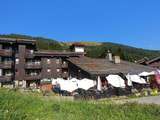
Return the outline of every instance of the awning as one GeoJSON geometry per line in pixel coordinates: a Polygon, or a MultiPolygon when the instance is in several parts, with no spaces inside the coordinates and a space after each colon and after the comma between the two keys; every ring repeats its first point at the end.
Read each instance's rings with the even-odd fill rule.
{"type": "Polygon", "coordinates": [[[96,85],[96,81],[85,78],[81,80],[79,80],[77,81],[78,87],[79,88],[83,88],[81,89],[88,90],[90,88],[95,86],[96,85]]]}
{"type": "Polygon", "coordinates": [[[155,72],[153,71],[151,72],[143,72],[138,75],[140,76],[146,76],[155,75],[155,72]]]}
{"type": "Polygon", "coordinates": [[[127,79],[133,81],[131,82],[135,82],[141,84],[146,84],[146,83],[145,79],[144,79],[137,75],[127,75],[127,77],[126,75],[127,79]]]}
{"type": "Polygon", "coordinates": [[[52,84],[54,85],[59,84],[61,89],[62,90],[69,91],[67,92],[72,92],[77,89],[80,88],[85,90],[89,90],[88,89],[95,86],[96,85],[96,81],[85,78],[81,80],[79,80],[75,78],[73,78],[69,80],[65,80],[62,78],[58,78],[56,79],[52,79],[52,84]]]}
{"type": "Polygon", "coordinates": [[[108,80],[108,83],[115,87],[125,88],[125,82],[120,76],[116,75],[110,75],[105,78],[108,80]]]}
{"type": "Polygon", "coordinates": [[[72,92],[77,89],[78,89],[77,83],[75,82],[73,82],[69,80],[65,80],[60,82],[60,86],[61,90],[66,90],[64,91],[72,92]]]}

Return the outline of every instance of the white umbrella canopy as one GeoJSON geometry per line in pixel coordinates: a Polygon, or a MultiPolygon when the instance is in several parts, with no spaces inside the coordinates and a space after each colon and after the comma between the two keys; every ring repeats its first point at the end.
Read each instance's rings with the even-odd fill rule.
{"type": "Polygon", "coordinates": [[[62,78],[58,78],[56,79],[52,79],[52,84],[54,85],[59,84],[60,85],[60,89],[63,90],[70,92],[72,92],[77,89],[78,89],[77,82],[76,82],[72,80],[65,80],[62,78]]]}
{"type": "Polygon", "coordinates": [[[65,81],[61,81],[60,84],[61,91],[62,90],[66,90],[64,91],[72,92],[77,89],[78,89],[77,83],[76,82],[64,80],[65,81]]]}
{"type": "Polygon", "coordinates": [[[135,82],[141,84],[146,84],[146,83],[145,79],[144,79],[137,75],[127,75],[127,77],[126,75],[127,79],[133,81],[131,82],[135,82]]]}
{"type": "Polygon", "coordinates": [[[51,81],[52,81],[52,85],[53,85],[57,83],[57,79],[52,78],[51,81]]]}
{"type": "Polygon", "coordinates": [[[145,71],[141,73],[140,72],[139,76],[145,76],[143,77],[153,75],[156,73],[154,71],[150,72],[145,72],[145,71]]]}
{"type": "Polygon", "coordinates": [[[79,88],[83,88],[81,89],[88,90],[90,88],[95,86],[96,85],[96,81],[85,78],[81,80],[79,80],[77,81],[78,87],[79,88]]]}
{"type": "Polygon", "coordinates": [[[102,85],[101,81],[100,76],[98,76],[97,83],[97,90],[100,91],[102,90],[102,85]]]}
{"type": "Polygon", "coordinates": [[[76,78],[73,78],[69,79],[69,81],[77,82],[79,80],[76,78]]]}
{"type": "Polygon", "coordinates": [[[108,83],[115,87],[125,88],[125,81],[118,75],[110,75],[105,78],[108,80],[108,83]]]}
{"type": "Polygon", "coordinates": [[[150,72],[150,75],[155,75],[155,71],[151,71],[153,72],[150,72]]]}
{"type": "Polygon", "coordinates": [[[65,80],[62,78],[58,78],[56,79],[52,79],[52,84],[54,85],[59,84],[61,89],[62,90],[69,91],[67,92],[72,92],[77,89],[80,88],[85,89],[83,90],[88,90],[90,88],[95,86],[96,85],[96,81],[85,78],[81,80],[76,79],[78,78],[73,78],[69,80],[65,80]]]}

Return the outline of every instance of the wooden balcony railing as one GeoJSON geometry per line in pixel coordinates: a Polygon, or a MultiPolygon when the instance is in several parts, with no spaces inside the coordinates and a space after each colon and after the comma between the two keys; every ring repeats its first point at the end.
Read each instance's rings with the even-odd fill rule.
{"type": "Polygon", "coordinates": [[[37,75],[26,75],[25,78],[27,80],[37,80],[41,79],[41,74],[37,75]]]}
{"type": "Polygon", "coordinates": [[[42,68],[42,64],[40,63],[36,63],[32,62],[34,63],[26,63],[25,68],[30,69],[41,69],[42,68]]]}
{"type": "Polygon", "coordinates": [[[12,50],[0,49],[0,56],[12,56],[12,50]]]}
{"type": "Polygon", "coordinates": [[[0,68],[12,68],[13,61],[12,63],[12,61],[8,61],[6,62],[0,62],[0,68]]]}
{"type": "Polygon", "coordinates": [[[0,82],[8,82],[12,81],[12,76],[6,76],[2,75],[4,76],[0,76],[0,82]]]}

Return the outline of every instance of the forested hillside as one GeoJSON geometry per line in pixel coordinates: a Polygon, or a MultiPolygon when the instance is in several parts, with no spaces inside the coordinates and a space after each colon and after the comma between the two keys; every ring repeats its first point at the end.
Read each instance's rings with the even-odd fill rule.
{"type": "MultiPolygon", "coordinates": [[[[90,42],[86,42],[86,50],[87,56],[97,58],[103,58],[105,57],[108,50],[109,50],[115,55],[120,55],[122,59],[130,61],[134,61],[140,59],[144,57],[153,58],[159,56],[160,56],[160,51],[151,50],[147,50],[133,47],[119,44],[107,42],[103,43],[90,42]]],[[[0,35],[0,37],[18,38],[31,39],[37,40],[37,45],[38,49],[53,50],[61,50],[59,51],[67,50],[68,52],[70,43],[65,43],[59,42],[53,39],[51,39],[40,37],[34,37],[26,35],[12,34],[8,34],[10,35],[0,35]]],[[[85,42],[82,43],[85,44],[85,42]]]]}
{"type": "Polygon", "coordinates": [[[106,43],[102,43],[101,45],[94,47],[96,46],[91,46],[87,47],[87,56],[99,58],[100,56],[100,58],[104,58],[106,56],[107,50],[110,50],[114,55],[118,55],[121,56],[122,59],[130,61],[135,61],[145,57],[149,57],[147,58],[151,59],[155,57],[160,56],[160,51],[153,50],[149,50],[138,48],[133,47],[119,44],[107,42],[106,43]]]}
{"type": "Polygon", "coordinates": [[[53,50],[64,50],[68,49],[68,46],[63,43],[56,41],[57,40],[41,37],[34,37],[26,35],[14,34],[2,35],[1,33],[0,37],[11,38],[17,38],[26,39],[37,40],[37,45],[38,49],[53,50]]]}

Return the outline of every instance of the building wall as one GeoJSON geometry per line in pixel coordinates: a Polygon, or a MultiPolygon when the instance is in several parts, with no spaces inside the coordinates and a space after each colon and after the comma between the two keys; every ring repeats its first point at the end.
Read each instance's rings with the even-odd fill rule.
{"type": "Polygon", "coordinates": [[[13,80],[13,74],[12,76],[13,72],[13,66],[12,66],[14,62],[13,52],[12,47],[12,45],[13,47],[12,42],[6,43],[8,42],[3,42],[5,43],[0,43],[0,67],[1,71],[0,82],[3,83],[11,83],[13,80]]]}
{"type": "MultiPolygon", "coordinates": [[[[68,77],[68,61],[66,61],[66,58],[70,57],[69,56],[67,53],[65,57],[64,52],[62,56],[60,55],[62,54],[56,55],[57,56],[51,55],[51,56],[46,54],[42,55],[39,55],[35,54],[36,49],[36,45],[34,43],[25,41],[24,42],[14,41],[3,41],[1,38],[0,41],[0,83],[4,83],[15,84],[15,86],[21,86],[23,87],[31,85],[33,86],[34,83],[39,84],[41,79],[46,78],[57,78],[59,77],[67,79],[68,77]],[[6,60],[3,58],[6,58],[10,60],[12,64],[8,64],[8,60],[6,65],[4,62],[6,60]],[[5,71],[8,75],[8,71],[9,71],[13,74],[10,76],[6,76],[5,71]],[[39,60],[40,64],[38,64],[34,61],[39,60]],[[5,45],[7,49],[8,47],[9,49],[10,50],[5,50],[4,47],[5,45]]],[[[79,53],[84,51],[80,48],[78,48],[79,53]]],[[[82,75],[78,75],[81,77],[87,73],[83,72],[85,73],[81,72],[82,75]]],[[[71,71],[72,67],[70,70],[71,71]]]]}
{"type": "Polygon", "coordinates": [[[24,80],[25,78],[24,79],[25,75],[25,58],[26,46],[24,45],[19,45],[18,48],[18,54],[17,52],[18,56],[17,59],[19,59],[19,63],[16,64],[16,68],[15,79],[18,80],[24,80]]]}
{"type": "Polygon", "coordinates": [[[61,77],[61,71],[62,73],[61,68],[61,63],[62,65],[61,61],[61,58],[53,58],[55,57],[51,58],[52,57],[48,58],[44,57],[42,59],[42,78],[54,78],[61,77]],[[57,73],[57,69],[60,69],[59,73],[58,71],[57,73]],[[58,61],[60,62],[57,62],[58,61]]]}

